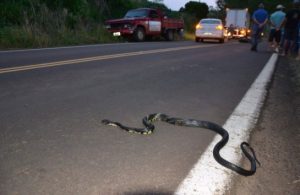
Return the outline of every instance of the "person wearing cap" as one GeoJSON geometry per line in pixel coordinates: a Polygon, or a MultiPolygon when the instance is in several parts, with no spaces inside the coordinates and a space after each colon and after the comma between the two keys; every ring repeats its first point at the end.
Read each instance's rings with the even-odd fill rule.
{"type": "Polygon", "coordinates": [[[263,31],[265,25],[267,24],[268,20],[268,12],[264,9],[264,5],[261,3],[260,3],[257,10],[253,13],[252,19],[253,21],[252,30],[251,47],[251,51],[257,51],[257,48],[258,42],[260,38],[261,34],[263,31]]]}
{"type": "Polygon", "coordinates": [[[285,20],[285,24],[284,31],[285,31],[284,38],[285,39],[284,44],[284,50],[282,54],[284,56],[291,52],[295,45],[299,31],[298,24],[299,26],[300,18],[300,1],[298,0],[294,0],[293,2],[294,8],[287,12],[285,20]]]}
{"type": "Polygon", "coordinates": [[[270,17],[270,30],[269,39],[270,47],[272,48],[274,40],[275,38],[275,43],[276,41],[274,48],[275,52],[279,52],[279,47],[281,39],[282,30],[285,19],[286,14],[283,11],[284,7],[281,5],[277,5],[276,10],[270,17]]]}

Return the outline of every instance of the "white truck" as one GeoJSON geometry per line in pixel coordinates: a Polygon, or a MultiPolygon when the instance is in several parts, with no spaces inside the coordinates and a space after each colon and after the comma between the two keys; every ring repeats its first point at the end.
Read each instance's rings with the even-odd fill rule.
{"type": "Polygon", "coordinates": [[[228,38],[247,38],[250,34],[250,28],[249,30],[250,22],[250,15],[247,8],[245,9],[231,9],[227,8],[226,11],[226,17],[225,22],[226,22],[225,26],[227,30],[227,34],[228,38]]]}

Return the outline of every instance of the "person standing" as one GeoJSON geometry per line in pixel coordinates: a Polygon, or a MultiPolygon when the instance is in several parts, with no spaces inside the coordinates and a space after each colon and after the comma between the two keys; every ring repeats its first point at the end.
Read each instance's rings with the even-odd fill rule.
{"type": "Polygon", "coordinates": [[[277,5],[276,10],[270,17],[270,30],[269,39],[270,49],[271,47],[272,49],[274,40],[275,40],[274,50],[275,52],[279,52],[279,48],[282,34],[282,30],[285,19],[286,14],[283,11],[284,7],[281,5],[277,5]]]}
{"type": "Polygon", "coordinates": [[[298,29],[298,35],[296,43],[295,42],[296,46],[297,46],[295,51],[297,56],[296,56],[295,60],[299,61],[300,59],[300,22],[299,20],[298,29]]]}
{"type": "Polygon", "coordinates": [[[261,36],[262,31],[263,33],[264,28],[268,21],[268,13],[264,8],[264,4],[260,3],[257,10],[253,13],[252,19],[253,23],[252,28],[251,49],[251,51],[257,51],[257,48],[258,42],[261,36]]]}
{"type": "Polygon", "coordinates": [[[293,2],[294,8],[287,12],[285,20],[285,25],[284,29],[285,33],[284,38],[285,39],[284,44],[284,51],[282,54],[282,56],[284,56],[291,52],[295,45],[299,31],[298,27],[300,20],[300,0],[294,0],[293,2]]]}

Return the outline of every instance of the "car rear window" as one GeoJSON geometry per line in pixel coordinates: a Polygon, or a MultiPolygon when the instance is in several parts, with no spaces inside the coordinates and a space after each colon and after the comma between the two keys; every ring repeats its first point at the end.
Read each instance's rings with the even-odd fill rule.
{"type": "Polygon", "coordinates": [[[220,24],[221,22],[217,20],[201,20],[201,22],[199,23],[204,24],[220,24]]]}

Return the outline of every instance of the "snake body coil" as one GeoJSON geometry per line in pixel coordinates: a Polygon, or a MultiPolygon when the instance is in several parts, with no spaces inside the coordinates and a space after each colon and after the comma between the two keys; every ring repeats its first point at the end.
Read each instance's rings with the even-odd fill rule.
{"type": "Polygon", "coordinates": [[[181,126],[192,127],[205,128],[213,131],[221,135],[222,139],[216,144],[213,150],[213,155],[216,161],[223,166],[232,170],[243,176],[248,176],[253,175],[256,171],[256,161],[260,165],[259,161],[257,159],[254,151],[252,147],[246,142],[242,142],[240,146],[242,151],[247,158],[251,162],[251,167],[249,171],[236,165],[226,160],[220,156],[220,151],[226,144],[228,142],[229,136],[228,132],[220,126],[216,124],[211,122],[192,119],[185,119],[170,117],[168,115],[159,113],[154,113],[156,114],[151,114],[143,118],[143,123],[145,127],[143,128],[136,128],[125,126],[120,123],[107,120],[102,120],[102,124],[107,125],[118,127],[126,131],[133,133],[137,133],[146,135],[153,133],[155,127],[152,123],[156,121],[161,121],[166,122],[170,124],[181,126]],[[246,150],[249,149],[250,153],[246,150]]]}

